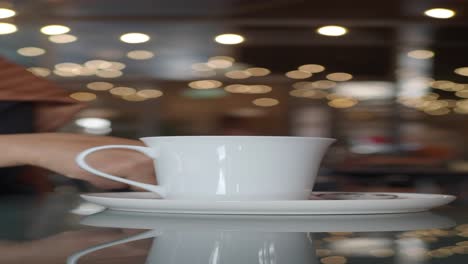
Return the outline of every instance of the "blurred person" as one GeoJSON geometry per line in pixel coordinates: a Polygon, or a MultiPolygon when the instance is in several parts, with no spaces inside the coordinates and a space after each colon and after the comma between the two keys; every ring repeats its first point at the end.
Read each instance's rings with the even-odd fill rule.
{"type": "MultiPolygon", "coordinates": [[[[86,106],[70,98],[64,90],[44,79],[36,76],[25,69],[0,57],[0,187],[0,193],[30,193],[41,192],[50,190],[50,186],[45,178],[37,176],[39,173],[26,169],[27,165],[44,168],[75,179],[86,180],[99,187],[108,189],[123,188],[122,184],[106,180],[83,171],[75,163],[75,156],[80,152],[90,147],[109,144],[120,144],[143,145],[140,141],[111,137],[103,137],[73,134],[51,133],[67,122],[80,110],[86,106]]],[[[121,177],[136,178],[144,182],[154,182],[154,173],[151,160],[138,153],[122,150],[111,150],[96,154],[94,166],[112,173],[120,173],[121,177]]]]}

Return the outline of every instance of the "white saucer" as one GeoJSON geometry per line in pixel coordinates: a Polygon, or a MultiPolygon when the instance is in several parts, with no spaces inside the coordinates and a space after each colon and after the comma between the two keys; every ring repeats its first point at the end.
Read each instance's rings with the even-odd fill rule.
{"type": "Polygon", "coordinates": [[[190,214],[171,214],[131,212],[107,210],[102,213],[98,213],[82,218],[80,224],[89,226],[131,229],[142,229],[162,231],[185,231],[190,232],[195,230],[199,232],[226,231],[253,232],[369,232],[378,232],[401,231],[442,228],[450,228],[456,224],[453,220],[445,216],[438,215],[431,212],[406,213],[402,214],[358,215],[290,215],[286,216],[258,215],[212,215],[190,214]]]}
{"type": "Polygon", "coordinates": [[[146,192],[127,192],[125,193],[93,193],[80,195],[82,198],[92,203],[100,205],[113,210],[139,212],[193,214],[236,214],[259,215],[318,215],[341,214],[374,214],[420,212],[450,203],[456,198],[450,195],[403,193],[353,193],[331,192],[314,192],[309,200],[262,201],[210,201],[188,200],[161,200],[157,194],[146,192]]]}

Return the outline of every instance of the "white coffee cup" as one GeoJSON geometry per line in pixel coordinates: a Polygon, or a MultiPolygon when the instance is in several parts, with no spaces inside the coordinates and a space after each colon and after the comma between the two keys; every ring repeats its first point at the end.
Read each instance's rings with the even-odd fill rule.
{"type": "Polygon", "coordinates": [[[141,139],[148,147],[124,145],[110,145],[91,148],[84,151],[77,156],[76,161],[81,168],[98,176],[138,187],[158,194],[165,199],[231,200],[298,200],[307,199],[312,189],[320,163],[327,149],[335,140],[330,138],[304,137],[235,136],[177,136],[175,137],[146,137],[141,139]],[[154,159],[158,185],[145,184],[111,175],[95,169],[88,165],[85,160],[86,156],[96,151],[116,148],[136,150],[154,159]]]}

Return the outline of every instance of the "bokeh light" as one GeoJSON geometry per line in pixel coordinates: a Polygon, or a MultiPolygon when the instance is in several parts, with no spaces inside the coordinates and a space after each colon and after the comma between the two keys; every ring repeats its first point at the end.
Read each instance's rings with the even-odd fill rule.
{"type": "Polygon", "coordinates": [[[321,65],[317,64],[306,64],[298,67],[298,70],[311,73],[317,73],[321,72],[325,70],[325,67],[321,65]]]}
{"type": "Polygon", "coordinates": [[[212,68],[219,69],[223,69],[228,68],[232,66],[234,61],[235,61],[232,57],[224,56],[215,56],[208,59],[207,66],[212,68]]]}
{"type": "Polygon", "coordinates": [[[115,86],[111,83],[107,82],[92,82],[87,84],[87,88],[92,89],[90,90],[102,91],[109,90],[113,88],[115,86]]]}
{"type": "Polygon", "coordinates": [[[145,89],[137,92],[137,95],[142,97],[145,98],[149,99],[156,98],[163,96],[163,92],[159,90],[155,89],[145,89]]]}
{"type": "Polygon", "coordinates": [[[347,29],[345,27],[334,25],[330,25],[328,26],[324,26],[317,29],[317,32],[322,35],[329,36],[341,36],[346,34],[347,33],[347,29]]]}
{"type": "Polygon", "coordinates": [[[447,19],[452,17],[455,15],[455,11],[445,8],[431,8],[433,9],[429,9],[424,12],[425,15],[433,18],[442,19],[447,19]]]}
{"type": "Polygon", "coordinates": [[[48,69],[43,67],[31,67],[27,69],[27,70],[31,72],[35,75],[41,77],[46,77],[50,75],[51,73],[52,72],[48,69]]]}
{"type": "Polygon", "coordinates": [[[154,57],[154,53],[150,51],[146,50],[135,50],[128,52],[126,55],[128,58],[136,60],[146,60],[151,58],[154,57]]]}
{"type": "Polygon", "coordinates": [[[243,36],[236,34],[223,34],[216,36],[214,40],[218,43],[226,45],[233,45],[242,43],[245,40],[243,36]]]}
{"type": "Polygon", "coordinates": [[[335,98],[337,99],[332,99],[332,100],[328,102],[328,105],[334,108],[349,108],[357,104],[359,102],[355,99],[351,98],[335,98]]]}
{"type": "Polygon", "coordinates": [[[17,27],[13,24],[7,23],[2,23],[4,22],[0,23],[0,35],[10,34],[15,32],[17,31],[17,27]]]}
{"type": "Polygon", "coordinates": [[[112,88],[109,92],[114,95],[119,96],[125,96],[130,95],[136,93],[136,89],[129,87],[114,87],[116,88],[112,88]]]}
{"type": "Polygon", "coordinates": [[[327,74],[326,77],[328,80],[340,82],[347,81],[351,80],[353,77],[351,74],[343,72],[338,72],[334,73],[327,74]]]}
{"type": "Polygon", "coordinates": [[[121,71],[112,69],[104,69],[97,71],[96,75],[99,77],[104,78],[116,78],[121,76],[124,74],[121,71]]]}
{"type": "Polygon", "coordinates": [[[416,59],[429,59],[433,57],[434,57],[435,53],[433,51],[427,50],[412,50],[407,53],[407,56],[416,59]]]}
{"type": "Polygon", "coordinates": [[[43,27],[39,30],[44,34],[49,35],[59,35],[67,33],[70,31],[70,28],[66,26],[62,25],[48,25],[43,27]]]}
{"type": "Polygon", "coordinates": [[[294,71],[290,71],[285,74],[288,78],[295,79],[305,79],[310,77],[313,75],[309,72],[307,72],[299,70],[292,70],[294,71]]]}
{"type": "Polygon", "coordinates": [[[143,43],[149,41],[151,37],[146,34],[142,33],[131,32],[133,33],[127,33],[120,36],[120,40],[123,42],[131,44],[143,43]]]}
{"type": "Polygon", "coordinates": [[[70,94],[70,97],[78,101],[88,102],[91,101],[96,100],[97,97],[96,94],[87,92],[78,92],[70,94]]]}
{"type": "Polygon", "coordinates": [[[36,47],[24,47],[17,50],[17,53],[23,56],[31,57],[38,56],[45,54],[46,52],[44,49],[36,47]]]}
{"type": "Polygon", "coordinates": [[[455,68],[454,72],[459,75],[466,76],[468,76],[468,67],[461,67],[456,69],[455,68]]]}
{"type": "Polygon", "coordinates": [[[249,72],[252,76],[260,77],[261,76],[265,76],[271,73],[271,71],[269,69],[260,67],[251,67],[253,68],[249,68],[245,71],[249,72]]]}
{"type": "Polygon", "coordinates": [[[336,82],[328,80],[319,80],[312,83],[312,87],[320,89],[328,89],[333,88],[337,85],[336,82]]]}
{"type": "Polygon", "coordinates": [[[0,19],[3,19],[12,17],[16,15],[16,12],[14,10],[6,8],[0,8],[0,19]]]}
{"type": "Polygon", "coordinates": [[[104,60],[91,60],[84,63],[84,66],[93,69],[108,69],[112,67],[112,63],[104,60]]]}
{"type": "Polygon", "coordinates": [[[77,41],[78,38],[76,36],[69,34],[62,34],[60,35],[53,35],[48,37],[49,41],[59,44],[64,44],[71,43],[77,41]]]}
{"type": "Polygon", "coordinates": [[[222,84],[220,81],[212,80],[197,80],[199,81],[194,81],[189,83],[188,86],[194,89],[213,89],[222,86],[222,84]]]}
{"type": "Polygon", "coordinates": [[[248,71],[238,70],[233,70],[235,71],[230,71],[226,73],[225,74],[226,77],[233,79],[244,79],[248,78],[252,76],[248,71]]]}
{"type": "Polygon", "coordinates": [[[250,88],[248,85],[238,84],[232,84],[225,87],[224,90],[230,93],[249,93],[247,92],[251,89],[250,88]]]}
{"type": "Polygon", "coordinates": [[[279,104],[279,101],[277,99],[271,98],[260,98],[253,100],[252,103],[257,106],[264,107],[271,107],[279,104]]]}
{"type": "Polygon", "coordinates": [[[132,94],[122,96],[122,99],[126,101],[135,102],[139,102],[147,100],[147,98],[141,96],[136,93],[132,94]]]}

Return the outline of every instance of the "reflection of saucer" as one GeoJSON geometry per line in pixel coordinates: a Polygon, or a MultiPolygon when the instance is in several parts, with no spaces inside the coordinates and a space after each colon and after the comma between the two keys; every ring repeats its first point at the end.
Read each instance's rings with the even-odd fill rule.
{"type": "Polygon", "coordinates": [[[316,192],[312,195],[310,200],[259,201],[212,201],[190,200],[168,200],[160,199],[155,193],[141,192],[130,192],[126,193],[103,193],[85,194],[81,196],[85,200],[114,210],[144,212],[171,213],[196,214],[231,214],[284,215],[363,214],[401,213],[425,211],[448,203],[454,200],[454,196],[449,195],[427,194],[399,193],[343,193],[335,192],[331,193],[321,192],[316,192]]]}
{"type": "Polygon", "coordinates": [[[418,229],[449,228],[456,223],[447,217],[437,215],[430,212],[398,214],[364,215],[339,215],[305,216],[282,216],[214,215],[199,215],[161,214],[139,213],[108,210],[100,213],[85,217],[80,223],[84,225],[103,227],[138,229],[154,229],[160,231],[188,231],[192,230],[203,231],[237,231],[260,232],[364,232],[387,231],[404,231],[418,229]]]}

